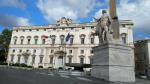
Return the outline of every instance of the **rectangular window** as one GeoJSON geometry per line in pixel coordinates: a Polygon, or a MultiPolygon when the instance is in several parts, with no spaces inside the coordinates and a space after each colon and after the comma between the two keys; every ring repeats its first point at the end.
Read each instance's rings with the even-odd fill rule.
{"type": "Polygon", "coordinates": [[[64,42],[64,38],[61,39],[61,44],[65,43],[64,42]]]}
{"type": "Polygon", "coordinates": [[[81,38],[81,44],[84,44],[84,38],[81,38]]]}
{"type": "Polygon", "coordinates": [[[126,43],[126,37],[122,37],[122,40],[125,45],[126,43]]]}
{"type": "Polygon", "coordinates": [[[20,63],[20,58],[22,57],[18,56],[18,61],[16,62],[20,63]]]}
{"type": "Polygon", "coordinates": [[[37,44],[38,39],[35,39],[35,44],[37,44]]]}
{"type": "Polygon", "coordinates": [[[51,50],[51,53],[54,53],[54,50],[51,50]]]}
{"type": "Polygon", "coordinates": [[[91,44],[94,44],[94,38],[91,38],[91,44]]]}
{"type": "Polygon", "coordinates": [[[13,54],[15,51],[15,49],[13,49],[13,54]]]}
{"type": "Polygon", "coordinates": [[[28,60],[28,56],[25,56],[24,61],[25,59],[25,64],[27,64],[28,60]]]}
{"type": "Polygon", "coordinates": [[[22,51],[20,48],[19,52],[21,53],[22,51]]]}
{"type": "Polygon", "coordinates": [[[69,63],[72,63],[72,57],[69,57],[69,63]]]}
{"type": "Polygon", "coordinates": [[[85,27],[82,27],[82,29],[85,29],[85,27]]]}
{"type": "Polygon", "coordinates": [[[90,57],[90,64],[93,64],[93,59],[94,58],[90,57]]]}
{"type": "Polygon", "coordinates": [[[89,51],[92,53],[90,54],[93,54],[93,50],[89,51]]]}
{"type": "Polygon", "coordinates": [[[45,44],[45,39],[42,39],[42,44],[45,44]]]}
{"type": "Polygon", "coordinates": [[[40,57],[40,63],[42,63],[43,59],[43,57],[40,57]]]}
{"type": "Polygon", "coordinates": [[[80,64],[84,64],[84,58],[80,58],[80,64]]]}
{"type": "Polygon", "coordinates": [[[35,62],[35,56],[33,56],[32,59],[32,64],[36,63],[35,62]]]}
{"type": "Polygon", "coordinates": [[[72,52],[72,50],[69,50],[69,54],[73,53],[72,52]]]}
{"type": "Polygon", "coordinates": [[[30,40],[32,39],[28,39],[28,44],[30,44],[30,40]]]}
{"type": "Polygon", "coordinates": [[[11,62],[13,62],[14,56],[13,54],[11,57],[11,62]]]}
{"type": "Polygon", "coordinates": [[[14,41],[14,44],[18,43],[17,42],[16,38],[14,41]]]}
{"type": "Polygon", "coordinates": [[[94,29],[94,26],[91,26],[91,29],[94,29]]]}
{"type": "Polygon", "coordinates": [[[73,44],[73,38],[70,38],[70,44],[73,44]]]}
{"type": "Polygon", "coordinates": [[[23,39],[21,39],[21,43],[19,44],[23,44],[23,39]]]}
{"type": "Polygon", "coordinates": [[[26,50],[26,52],[29,52],[29,50],[26,50]]]}
{"type": "Polygon", "coordinates": [[[52,39],[52,43],[54,46],[55,42],[55,39],[52,39]]]}
{"type": "Polygon", "coordinates": [[[79,53],[84,54],[84,50],[80,50],[82,51],[79,53]]]}
{"type": "Polygon", "coordinates": [[[50,57],[50,64],[53,64],[53,57],[50,57]]]}
{"type": "Polygon", "coordinates": [[[33,53],[36,53],[36,50],[34,49],[33,53]]]}
{"type": "Polygon", "coordinates": [[[74,30],[74,28],[71,28],[71,30],[74,30]]]}

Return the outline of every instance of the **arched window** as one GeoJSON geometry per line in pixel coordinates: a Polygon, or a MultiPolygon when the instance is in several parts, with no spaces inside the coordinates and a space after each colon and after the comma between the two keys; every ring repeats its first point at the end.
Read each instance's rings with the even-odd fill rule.
{"type": "Polygon", "coordinates": [[[125,45],[127,42],[127,34],[126,33],[122,33],[121,35],[122,41],[125,45]]]}
{"type": "Polygon", "coordinates": [[[56,36],[54,35],[50,35],[50,37],[52,41],[52,45],[56,44],[55,43],[56,36]]]}
{"type": "Polygon", "coordinates": [[[90,43],[93,44],[94,44],[94,35],[91,35],[90,38],[90,43]]]}
{"type": "Polygon", "coordinates": [[[38,42],[38,36],[34,36],[34,41],[35,43],[33,44],[37,44],[38,42]]]}
{"type": "Polygon", "coordinates": [[[31,36],[27,36],[27,44],[30,44],[31,40],[31,36]]]}
{"type": "Polygon", "coordinates": [[[23,44],[24,38],[24,36],[20,36],[20,40],[21,40],[20,44],[23,44]]]}
{"type": "Polygon", "coordinates": [[[86,43],[85,42],[85,35],[83,34],[80,35],[81,43],[82,44],[86,43]]]}
{"type": "Polygon", "coordinates": [[[14,41],[14,44],[18,43],[17,42],[18,37],[16,36],[13,37],[14,41]]]}
{"type": "Polygon", "coordinates": [[[64,38],[65,36],[64,35],[60,35],[60,41],[62,45],[64,42],[64,38]]]}

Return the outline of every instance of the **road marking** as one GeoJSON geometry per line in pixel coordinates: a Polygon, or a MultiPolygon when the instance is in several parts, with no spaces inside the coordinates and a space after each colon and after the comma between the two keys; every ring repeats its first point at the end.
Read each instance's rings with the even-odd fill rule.
{"type": "Polygon", "coordinates": [[[40,73],[38,74],[46,75],[46,73],[40,73]]]}
{"type": "Polygon", "coordinates": [[[60,75],[60,77],[67,78],[71,78],[69,76],[65,75],[60,75]]]}
{"type": "Polygon", "coordinates": [[[85,78],[81,77],[77,77],[77,79],[83,80],[86,81],[90,81],[91,83],[92,80],[85,78]]]}
{"type": "Polygon", "coordinates": [[[54,76],[54,74],[50,73],[47,75],[54,76]]]}

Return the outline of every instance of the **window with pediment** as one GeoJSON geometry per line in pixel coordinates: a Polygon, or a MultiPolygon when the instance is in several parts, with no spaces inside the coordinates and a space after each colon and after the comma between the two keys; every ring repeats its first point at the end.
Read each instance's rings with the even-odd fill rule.
{"type": "Polygon", "coordinates": [[[122,33],[121,36],[123,44],[126,44],[127,42],[127,34],[126,33],[122,33]]]}
{"type": "Polygon", "coordinates": [[[65,36],[63,35],[61,35],[60,38],[60,44],[64,44],[64,40],[65,36]]]}
{"type": "Polygon", "coordinates": [[[31,36],[27,36],[27,44],[30,44],[31,40],[31,36]]]}
{"type": "Polygon", "coordinates": [[[84,64],[84,56],[82,54],[80,57],[80,64],[84,64]]]}
{"type": "Polygon", "coordinates": [[[91,35],[90,38],[90,43],[93,44],[94,44],[94,35],[91,35]]]}
{"type": "Polygon", "coordinates": [[[18,43],[17,42],[18,37],[16,36],[13,37],[14,41],[14,45],[18,43]]]}
{"type": "Polygon", "coordinates": [[[81,44],[85,44],[85,35],[83,34],[80,35],[81,43],[81,44]]]}
{"type": "Polygon", "coordinates": [[[51,41],[52,39],[52,43],[54,46],[56,37],[55,35],[50,35],[51,41]]]}
{"type": "Polygon", "coordinates": [[[71,35],[70,38],[70,44],[73,44],[74,36],[75,35],[71,35]]]}
{"type": "Polygon", "coordinates": [[[38,39],[39,37],[38,36],[34,36],[34,44],[38,44],[38,39]]]}
{"type": "Polygon", "coordinates": [[[23,44],[24,38],[24,36],[21,36],[20,39],[20,41],[21,39],[20,44],[23,44]]]}

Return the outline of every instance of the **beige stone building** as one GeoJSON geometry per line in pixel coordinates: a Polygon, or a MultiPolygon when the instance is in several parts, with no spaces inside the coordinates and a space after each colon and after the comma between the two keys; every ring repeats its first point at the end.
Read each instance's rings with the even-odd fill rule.
{"type": "MultiPolygon", "coordinates": [[[[92,47],[97,46],[99,42],[97,41],[99,41],[97,36],[93,36],[92,37],[91,32],[96,30],[95,29],[97,24],[97,22],[82,23],[73,23],[72,20],[64,17],[59,20],[58,20],[56,24],[47,25],[43,26],[26,26],[14,27],[13,29],[10,46],[9,47],[9,52],[7,60],[8,63],[24,63],[33,67],[38,68],[40,65],[44,68],[52,67],[53,68],[58,68],[62,67],[63,68],[69,68],[69,66],[66,66],[66,64],[71,66],[71,68],[77,67],[81,67],[83,65],[87,65],[92,64],[92,60],[93,52],[92,47]],[[66,42],[66,37],[70,39],[66,42]]],[[[132,21],[128,20],[121,20],[120,23],[120,31],[121,39],[123,40],[122,42],[131,46],[133,46],[133,32],[132,34],[133,25],[132,21]]]]}
{"type": "Polygon", "coordinates": [[[139,40],[134,42],[135,50],[135,66],[136,74],[139,75],[145,75],[150,76],[150,67],[149,69],[150,65],[150,39],[146,39],[148,40],[139,40]]]}

